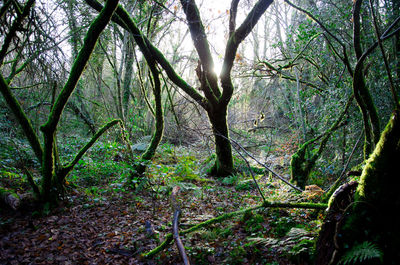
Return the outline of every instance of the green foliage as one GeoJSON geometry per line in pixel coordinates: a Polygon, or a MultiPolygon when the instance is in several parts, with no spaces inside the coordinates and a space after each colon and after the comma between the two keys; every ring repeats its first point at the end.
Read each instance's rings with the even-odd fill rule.
{"type": "Polygon", "coordinates": [[[224,228],[219,226],[216,226],[211,229],[207,230],[201,230],[201,237],[208,242],[213,242],[220,238],[226,238],[231,235],[233,234],[232,227],[233,226],[229,226],[224,228]]]}
{"type": "Polygon", "coordinates": [[[367,261],[374,261],[374,264],[382,264],[383,252],[373,243],[366,241],[363,242],[363,243],[356,245],[348,251],[345,254],[341,259],[339,263],[345,265],[361,263],[367,261]]]}
{"type": "Polygon", "coordinates": [[[239,179],[239,175],[237,174],[235,174],[224,178],[221,180],[221,184],[228,186],[230,186],[235,185],[238,181],[239,179]]]}
{"type": "Polygon", "coordinates": [[[245,262],[245,260],[244,260],[247,254],[247,252],[243,246],[239,245],[235,247],[234,247],[229,254],[229,258],[225,259],[226,264],[238,264],[238,265],[246,263],[245,262]]]}
{"type": "Polygon", "coordinates": [[[303,229],[299,228],[291,228],[283,237],[277,238],[265,237],[255,237],[247,238],[250,245],[255,246],[259,245],[273,249],[287,256],[290,260],[296,264],[309,264],[311,259],[310,253],[314,252],[315,239],[314,235],[307,231],[303,229]]]}
{"type": "Polygon", "coordinates": [[[0,186],[11,189],[16,191],[19,190],[24,190],[28,188],[29,187],[26,181],[22,175],[22,174],[11,172],[7,170],[0,170],[0,186]]]}
{"type": "Polygon", "coordinates": [[[262,225],[265,221],[265,219],[263,215],[259,214],[252,214],[249,216],[243,216],[244,226],[245,231],[248,233],[253,233],[264,230],[263,229],[263,225],[262,225]]]}
{"type": "MultiPolygon", "coordinates": [[[[88,154],[78,161],[78,162],[74,169],[68,177],[68,181],[83,186],[90,186],[102,184],[117,180],[120,182],[125,182],[133,168],[133,166],[131,162],[125,158],[125,146],[117,142],[105,140],[96,142],[88,152],[88,154]]],[[[72,159],[75,153],[85,141],[85,139],[73,138],[73,137],[61,142],[60,149],[63,155],[61,160],[66,160],[68,161],[72,159]]]]}
{"type": "Polygon", "coordinates": [[[179,162],[176,166],[175,168],[176,180],[181,181],[195,181],[199,180],[199,178],[196,171],[194,170],[198,167],[197,166],[195,162],[196,160],[194,156],[184,156],[180,157],[179,162]]]}
{"type": "Polygon", "coordinates": [[[292,217],[281,217],[271,224],[272,227],[274,227],[274,234],[275,234],[280,237],[285,235],[290,229],[296,225],[292,217]]]}
{"type": "Polygon", "coordinates": [[[169,183],[174,184],[181,182],[201,183],[210,182],[211,180],[203,177],[201,173],[201,162],[192,154],[186,150],[180,150],[176,151],[170,144],[165,144],[161,146],[159,154],[156,155],[157,161],[154,161],[148,165],[147,177],[153,179],[159,179],[165,184],[163,185],[168,185],[169,183]]]}
{"type": "Polygon", "coordinates": [[[235,187],[236,190],[239,191],[248,191],[256,189],[256,183],[251,179],[247,179],[249,180],[244,180],[239,182],[235,187]]]}

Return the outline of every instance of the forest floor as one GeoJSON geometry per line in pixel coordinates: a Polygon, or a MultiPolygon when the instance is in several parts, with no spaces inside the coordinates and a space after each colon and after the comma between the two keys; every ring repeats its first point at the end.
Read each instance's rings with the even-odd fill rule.
{"type": "MultiPolygon", "coordinates": [[[[66,199],[55,210],[43,207],[40,211],[31,204],[15,212],[4,208],[0,209],[0,264],[182,264],[174,242],[151,259],[142,259],[140,255],[156,247],[163,241],[166,234],[171,232],[172,212],[170,201],[170,193],[173,186],[180,186],[181,190],[178,197],[183,210],[180,221],[180,230],[184,229],[198,223],[223,214],[255,206],[263,202],[249,174],[242,173],[222,180],[205,178],[199,173],[204,161],[200,161],[192,154],[185,151],[178,152],[169,148],[163,148],[162,154],[157,156],[151,164],[146,175],[147,182],[140,185],[134,190],[125,186],[120,174],[107,164],[99,166],[98,162],[82,163],[76,171],[76,176],[70,176],[70,185],[66,199]],[[87,176],[96,171],[104,174],[93,179],[87,176]],[[79,186],[71,182],[81,182],[79,186]]],[[[193,264],[308,264],[321,219],[313,210],[276,209],[260,209],[242,214],[182,236],[187,253],[193,264]]],[[[308,201],[316,198],[309,194],[299,193],[261,173],[257,178],[264,195],[271,201],[289,202],[308,201]]],[[[4,187],[15,185],[15,178],[3,178],[0,183],[4,187]]],[[[112,163],[124,168],[113,152],[114,159],[112,163]]]]}

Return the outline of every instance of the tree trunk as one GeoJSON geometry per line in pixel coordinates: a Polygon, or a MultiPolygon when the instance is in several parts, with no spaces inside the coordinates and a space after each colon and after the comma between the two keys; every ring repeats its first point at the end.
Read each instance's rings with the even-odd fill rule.
{"type": "Polygon", "coordinates": [[[353,8],[353,47],[358,61],[354,70],[353,79],[353,92],[363,118],[365,134],[364,149],[364,159],[367,159],[373,150],[379,140],[380,134],[380,127],[379,116],[371,95],[364,78],[364,68],[362,59],[363,55],[361,39],[361,12],[362,0],[355,0],[353,8]]]}
{"type": "Polygon", "coordinates": [[[400,111],[396,110],[392,116],[381,137],[374,151],[368,160],[360,178],[360,182],[355,195],[354,202],[348,206],[344,213],[344,220],[340,223],[336,229],[334,237],[336,241],[336,250],[335,248],[336,261],[343,260],[345,255],[354,254],[357,248],[366,243],[375,247],[384,254],[361,264],[380,264],[381,259],[383,264],[400,264],[400,252],[397,250],[400,245],[400,217],[397,212],[400,207],[400,199],[399,192],[400,180],[397,165],[400,155],[400,111]]]}
{"type": "MultiPolygon", "coordinates": [[[[400,93],[400,47],[400,32],[397,32],[394,39],[394,51],[396,62],[395,70],[396,74],[397,84],[397,92],[400,93]]],[[[393,9],[392,19],[394,19],[398,16],[400,15],[400,2],[396,0],[392,0],[392,11],[393,9]]]]}
{"type": "Polygon", "coordinates": [[[127,38],[126,42],[125,55],[125,73],[123,83],[123,100],[122,98],[124,116],[126,120],[124,122],[127,120],[129,103],[131,86],[132,82],[133,73],[134,53],[133,49],[134,49],[133,45],[134,43],[130,34],[126,33],[127,34],[126,38],[127,38]]]}
{"type": "Polygon", "coordinates": [[[224,177],[232,174],[233,170],[233,160],[231,144],[229,138],[229,131],[227,121],[227,106],[214,110],[208,112],[209,119],[212,126],[215,142],[215,149],[216,159],[215,163],[211,169],[210,174],[212,175],[224,177]]]}
{"type": "Polygon", "coordinates": [[[321,156],[332,133],[342,126],[341,124],[353,100],[353,96],[351,96],[347,102],[344,109],[332,126],[326,131],[322,134],[308,141],[301,145],[299,149],[293,154],[290,163],[290,169],[291,177],[290,182],[302,189],[304,189],[307,183],[309,176],[317,161],[321,156]],[[310,151],[314,143],[321,139],[322,139],[319,145],[318,151],[314,154],[310,151]]]}

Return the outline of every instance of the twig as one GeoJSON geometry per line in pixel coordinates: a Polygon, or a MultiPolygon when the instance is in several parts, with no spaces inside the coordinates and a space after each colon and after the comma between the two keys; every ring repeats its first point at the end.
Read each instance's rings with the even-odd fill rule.
{"type": "Polygon", "coordinates": [[[248,132],[257,131],[255,130],[262,129],[276,129],[276,127],[272,126],[257,126],[259,127],[255,127],[248,130],[248,132]]]}
{"type": "Polygon", "coordinates": [[[179,218],[181,211],[180,207],[176,199],[177,193],[178,193],[180,188],[179,186],[175,186],[172,191],[171,195],[171,199],[173,210],[173,225],[172,229],[173,233],[173,237],[177,246],[179,252],[185,265],[190,265],[189,259],[185,251],[184,245],[183,245],[182,241],[179,236],[179,232],[178,228],[179,218]]]}
{"type": "MultiPolygon", "coordinates": [[[[259,185],[256,179],[255,178],[254,174],[248,161],[239,151],[236,147],[232,145],[232,146],[239,155],[245,162],[247,166],[248,167],[251,174],[253,180],[256,185],[257,189],[260,194],[260,196],[262,197],[264,204],[266,201],[264,194],[263,194],[259,185]]],[[[240,146],[240,145],[236,143],[239,146],[244,149],[244,148],[240,146]]]]}

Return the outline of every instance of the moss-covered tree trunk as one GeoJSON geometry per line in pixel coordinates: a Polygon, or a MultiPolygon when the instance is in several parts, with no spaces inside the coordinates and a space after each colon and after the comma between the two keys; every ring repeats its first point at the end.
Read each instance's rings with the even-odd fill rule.
{"type": "Polygon", "coordinates": [[[213,111],[208,112],[210,123],[211,123],[215,141],[215,147],[216,159],[215,163],[209,172],[213,175],[223,176],[227,176],[233,172],[233,160],[230,140],[229,139],[229,132],[227,120],[227,107],[222,107],[221,109],[213,111]]]}
{"type": "Polygon", "coordinates": [[[162,106],[162,97],[161,84],[158,70],[156,66],[152,57],[147,57],[146,60],[148,61],[151,71],[153,79],[153,91],[155,102],[155,129],[151,140],[149,145],[145,151],[141,156],[142,162],[135,166],[135,171],[131,178],[135,175],[141,175],[145,172],[146,168],[145,161],[152,159],[155,154],[157,148],[162,139],[164,127],[164,120],[162,106]]]}
{"type": "Polygon", "coordinates": [[[400,111],[396,110],[393,114],[380,139],[374,151],[368,160],[360,178],[359,184],[354,197],[354,201],[346,208],[344,220],[340,223],[336,229],[334,237],[336,245],[335,252],[331,264],[337,264],[340,260],[344,260],[346,256],[351,256],[356,260],[360,260],[360,257],[354,257],[357,254],[355,250],[359,249],[362,244],[376,247],[382,251],[383,255],[357,264],[381,264],[380,258],[383,258],[383,264],[400,264],[400,254],[399,250],[400,242],[400,216],[398,212],[400,209],[400,195],[399,191],[400,183],[398,164],[400,160],[400,111]]]}

